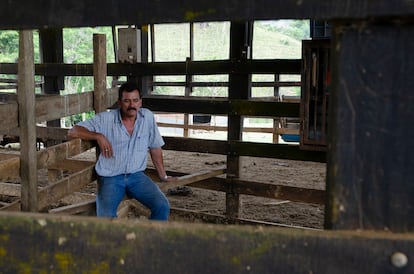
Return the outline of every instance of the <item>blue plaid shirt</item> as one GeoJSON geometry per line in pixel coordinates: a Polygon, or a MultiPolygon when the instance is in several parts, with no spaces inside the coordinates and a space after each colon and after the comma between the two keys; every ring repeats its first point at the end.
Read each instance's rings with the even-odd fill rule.
{"type": "Polygon", "coordinates": [[[134,173],[140,171],[144,171],[146,167],[148,153],[148,149],[155,148],[159,148],[163,146],[164,142],[159,132],[153,113],[149,109],[141,108],[137,115],[137,119],[135,123],[132,135],[130,136],[122,122],[119,109],[96,114],[92,119],[78,123],[77,125],[84,127],[91,131],[103,134],[112,144],[113,154],[112,158],[106,158],[100,155],[95,168],[98,175],[103,176],[114,176],[122,174],[134,173]]]}

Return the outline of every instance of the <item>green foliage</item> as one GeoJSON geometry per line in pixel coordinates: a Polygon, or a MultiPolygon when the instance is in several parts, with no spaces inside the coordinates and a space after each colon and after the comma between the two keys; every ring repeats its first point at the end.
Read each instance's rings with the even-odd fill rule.
{"type": "Polygon", "coordinates": [[[0,31],[0,57],[3,63],[4,62],[17,62],[18,55],[19,41],[19,36],[17,31],[0,31]]]}
{"type": "MultiPolygon", "coordinates": [[[[15,63],[18,61],[19,47],[19,33],[16,31],[0,31],[0,62],[7,63],[15,63]]],[[[38,33],[34,32],[33,40],[34,46],[34,63],[38,63],[40,59],[39,48],[39,40],[38,33]]]]}

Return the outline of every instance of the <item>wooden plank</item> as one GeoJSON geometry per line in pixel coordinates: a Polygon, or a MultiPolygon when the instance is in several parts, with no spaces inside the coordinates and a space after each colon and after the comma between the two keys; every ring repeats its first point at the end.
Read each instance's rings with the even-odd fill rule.
{"type": "MultiPolygon", "coordinates": [[[[233,183],[234,185],[232,191],[239,194],[282,200],[287,200],[294,202],[317,204],[325,204],[327,198],[325,190],[308,188],[294,187],[282,184],[283,182],[271,184],[237,179],[234,179],[233,183]]],[[[214,177],[212,178],[208,178],[201,181],[193,182],[188,186],[211,190],[225,192],[228,190],[228,185],[225,178],[214,177]]],[[[158,175],[154,169],[147,169],[147,174],[152,178],[157,178],[158,175]]],[[[167,173],[176,176],[183,176],[187,174],[171,171],[167,173]]]]}
{"type": "Polygon", "coordinates": [[[21,189],[21,197],[22,205],[21,207],[23,211],[37,211],[38,206],[37,187],[37,168],[36,145],[35,105],[34,69],[34,59],[33,32],[28,30],[23,30],[19,32],[19,50],[18,73],[18,87],[17,91],[19,107],[20,148],[20,175],[22,188],[21,189]]]}
{"type": "MultiPolygon", "coordinates": [[[[132,64],[128,63],[107,63],[107,72],[108,76],[130,75],[144,75],[148,76],[155,75],[178,75],[195,74],[202,75],[217,74],[242,73],[296,74],[300,74],[301,59],[276,59],[274,60],[239,60],[241,61],[229,60],[199,61],[175,62],[164,62],[136,63],[132,64]]],[[[45,63],[41,64],[35,64],[35,75],[60,76],[93,76],[93,64],[66,64],[45,63]]],[[[17,66],[13,63],[0,63],[0,74],[17,74],[17,66]]],[[[216,83],[210,83],[212,86],[216,83]]]]}
{"type": "Polygon", "coordinates": [[[36,103],[36,122],[48,121],[76,114],[93,110],[93,103],[92,92],[86,92],[82,93],[79,93],[67,95],[44,95],[37,98],[36,103]]]}
{"type": "Polygon", "coordinates": [[[3,180],[11,180],[15,179],[20,178],[20,160],[18,156],[5,160],[0,161],[0,179],[3,180]]]}
{"type": "Polygon", "coordinates": [[[267,144],[263,143],[243,142],[230,142],[229,146],[231,150],[240,155],[247,156],[259,157],[272,158],[285,159],[307,161],[322,162],[326,162],[326,155],[327,155],[325,151],[311,151],[301,150],[298,145],[278,144],[267,144]]]}
{"type": "Polygon", "coordinates": [[[39,210],[43,210],[51,204],[72,193],[80,190],[88,184],[96,180],[96,175],[94,169],[92,165],[84,169],[68,176],[60,180],[53,184],[43,188],[39,192],[39,210]]]}
{"type": "Polygon", "coordinates": [[[262,0],[258,2],[253,2],[249,0],[239,0],[235,6],[233,2],[225,2],[217,0],[205,1],[193,1],[189,0],[171,1],[165,0],[155,1],[145,0],[137,2],[132,2],[124,0],[115,1],[105,0],[90,0],[87,5],[75,0],[43,0],[41,6],[28,0],[22,0],[18,2],[6,1],[0,3],[0,26],[4,29],[15,29],[20,27],[36,29],[47,27],[73,27],[125,25],[139,25],[151,23],[167,23],[240,20],[240,21],[279,19],[296,19],[313,18],[326,20],[336,18],[346,19],[355,18],[367,18],[387,16],[409,16],[414,14],[414,6],[411,1],[399,1],[392,3],[386,0],[381,0],[374,2],[367,0],[335,0],[327,2],[319,0],[310,0],[301,2],[293,1],[284,1],[262,0]],[[124,7],[128,7],[126,12],[124,7]]]}
{"type": "Polygon", "coordinates": [[[95,162],[82,160],[78,160],[66,159],[62,161],[58,161],[48,166],[48,169],[56,169],[63,170],[72,171],[76,172],[91,166],[95,165],[95,162]]]}
{"type": "Polygon", "coordinates": [[[129,200],[123,200],[118,207],[117,212],[117,217],[120,218],[127,218],[130,210],[131,205],[129,200]]]}
{"type": "Polygon", "coordinates": [[[74,139],[67,142],[50,147],[44,150],[39,151],[37,154],[38,169],[47,168],[61,161],[62,161],[86,151],[94,146],[92,142],[84,141],[80,139],[74,139]]]}
{"type": "Polygon", "coordinates": [[[143,106],[155,111],[182,113],[216,114],[221,114],[225,115],[230,114],[234,115],[235,114],[246,116],[269,117],[299,117],[300,109],[300,103],[286,103],[273,101],[262,101],[242,99],[228,99],[230,100],[219,98],[186,97],[156,96],[145,96],[143,99],[143,106]]]}
{"type": "MultiPolygon", "coordinates": [[[[54,146],[48,148],[37,152],[37,165],[38,169],[47,168],[54,165],[59,165],[59,162],[62,162],[66,160],[66,158],[79,154],[89,149],[93,146],[91,142],[81,141],[80,139],[77,139],[64,143],[54,146]]],[[[10,158],[0,161],[0,179],[5,180],[10,180],[20,178],[19,172],[20,166],[20,161],[18,156],[7,156],[10,158]]],[[[85,161],[87,162],[78,161],[80,167],[85,164],[89,164],[91,162],[85,161]]],[[[72,161],[68,161],[68,163],[72,161]]]]}
{"type": "Polygon", "coordinates": [[[414,175],[412,171],[414,166],[414,128],[412,124],[414,120],[414,98],[413,93],[414,55],[408,54],[414,47],[414,40],[406,37],[414,37],[414,24],[399,25],[393,22],[360,22],[342,29],[334,48],[341,48],[334,52],[333,79],[338,79],[338,88],[333,94],[331,120],[330,119],[329,163],[327,173],[328,188],[330,192],[327,218],[330,228],[339,229],[365,229],[386,230],[405,232],[414,231],[414,175]],[[359,62],[348,62],[352,59],[359,62]],[[360,28],[365,29],[361,33],[360,28]]]}
{"type": "Polygon", "coordinates": [[[91,199],[93,200],[90,200],[74,204],[57,208],[51,209],[47,212],[53,214],[57,214],[74,215],[87,212],[92,212],[96,210],[96,203],[95,199],[91,199]]]}
{"type": "Polygon", "coordinates": [[[222,167],[217,167],[209,170],[196,172],[196,173],[180,176],[177,180],[177,181],[165,183],[160,184],[160,188],[162,191],[166,191],[170,188],[187,185],[192,183],[210,178],[223,174],[227,171],[225,166],[220,166],[222,167]]]}
{"type": "Polygon", "coordinates": [[[76,272],[80,269],[86,273],[94,272],[98,267],[101,271],[115,273],[201,273],[205,272],[224,273],[243,273],[247,272],[262,273],[339,273],[364,273],[414,273],[414,265],[410,262],[414,255],[414,235],[410,233],[397,233],[366,231],[328,231],[256,226],[241,226],[194,224],[188,223],[135,222],[76,216],[64,216],[48,214],[23,214],[7,212],[0,212],[0,245],[5,254],[0,261],[0,269],[6,273],[21,273],[28,269],[47,273],[51,269],[62,272],[76,272]],[[114,250],[118,250],[121,245],[123,252],[114,256],[114,250]]]}
{"type": "Polygon", "coordinates": [[[247,156],[271,158],[286,159],[306,161],[326,162],[326,152],[322,151],[309,151],[301,150],[298,145],[276,144],[272,144],[248,142],[241,142],[233,141],[231,142],[215,140],[208,140],[192,138],[172,137],[163,137],[166,143],[163,148],[168,150],[187,151],[227,155],[230,150],[241,156],[247,156]]]}
{"type": "MultiPolygon", "coordinates": [[[[35,210],[44,211],[48,206],[66,196],[80,190],[88,184],[96,180],[96,176],[93,164],[75,173],[63,178],[48,186],[43,188],[39,191],[35,191],[38,193],[38,209],[35,210]]],[[[21,200],[18,200],[5,207],[0,208],[0,210],[8,210],[19,211],[21,204],[21,200]]]]}
{"type": "Polygon", "coordinates": [[[21,193],[21,186],[20,184],[6,183],[0,183],[0,195],[4,195],[11,196],[20,197],[21,193]]]}
{"type": "Polygon", "coordinates": [[[17,102],[9,102],[7,103],[0,103],[0,117],[2,117],[2,119],[0,119],[0,127],[2,131],[5,130],[16,128],[18,127],[18,107],[17,102]]]}
{"type": "MultiPolygon", "coordinates": [[[[163,123],[157,122],[158,127],[174,128],[193,129],[197,130],[216,131],[227,131],[227,127],[221,126],[199,125],[191,125],[167,123],[163,123]]],[[[250,132],[271,133],[276,132],[280,134],[299,134],[299,130],[297,129],[285,128],[275,128],[275,129],[268,127],[269,128],[255,127],[243,127],[243,132],[250,132]]]]}

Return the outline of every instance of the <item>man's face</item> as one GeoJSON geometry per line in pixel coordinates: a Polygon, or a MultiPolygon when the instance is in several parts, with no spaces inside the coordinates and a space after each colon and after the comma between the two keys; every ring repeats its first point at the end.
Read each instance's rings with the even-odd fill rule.
{"type": "Polygon", "coordinates": [[[118,102],[121,109],[121,112],[124,116],[129,117],[136,117],[137,113],[140,109],[142,105],[142,99],[140,98],[138,90],[135,90],[131,92],[122,92],[122,97],[120,101],[118,102]]]}

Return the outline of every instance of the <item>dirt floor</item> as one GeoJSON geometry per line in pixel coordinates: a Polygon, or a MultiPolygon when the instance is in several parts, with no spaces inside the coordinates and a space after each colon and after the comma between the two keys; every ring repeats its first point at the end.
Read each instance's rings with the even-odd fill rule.
{"type": "MultiPolygon", "coordinates": [[[[325,188],[326,164],[321,163],[250,157],[241,157],[241,170],[240,179],[250,181],[324,190],[325,188]]],[[[277,200],[246,195],[241,195],[241,208],[240,217],[242,218],[288,225],[315,228],[323,228],[324,209],[323,205],[316,205],[277,200]]],[[[186,173],[193,173],[210,169],[225,164],[226,159],[224,155],[207,154],[187,152],[168,151],[164,150],[164,163],[167,170],[186,173]]],[[[191,194],[185,196],[173,195],[167,195],[172,207],[180,208],[214,214],[225,214],[225,193],[191,187],[191,194]]],[[[65,199],[54,206],[66,205],[70,203],[81,202],[84,197],[77,197],[72,195],[69,199],[65,199]]],[[[96,183],[88,185],[82,192],[89,195],[96,193],[96,183]]],[[[43,179],[47,178],[47,172],[39,171],[39,187],[48,183],[43,179]]],[[[80,155],[80,158],[91,160],[95,155],[94,150],[80,155]]],[[[152,163],[149,159],[148,166],[152,168],[152,163]]]]}

